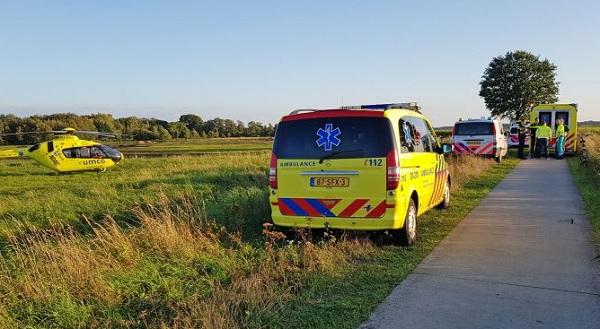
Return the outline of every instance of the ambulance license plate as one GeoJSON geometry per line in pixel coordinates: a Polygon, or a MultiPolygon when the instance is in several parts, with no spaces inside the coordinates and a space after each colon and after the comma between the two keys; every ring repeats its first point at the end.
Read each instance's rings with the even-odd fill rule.
{"type": "Polygon", "coordinates": [[[349,178],[347,177],[311,177],[310,180],[310,186],[313,187],[348,187],[349,185],[349,178]]]}
{"type": "Polygon", "coordinates": [[[481,141],[476,140],[472,141],[474,140],[469,140],[468,142],[467,140],[467,145],[480,145],[481,141]]]}

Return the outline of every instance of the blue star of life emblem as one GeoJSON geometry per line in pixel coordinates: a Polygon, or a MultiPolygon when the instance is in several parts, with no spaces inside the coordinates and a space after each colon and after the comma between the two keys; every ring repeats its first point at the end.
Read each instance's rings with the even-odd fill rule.
{"type": "Polygon", "coordinates": [[[337,136],[341,135],[341,130],[337,126],[334,130],[332,123],[325,124],[325,129],[321,128],[320,127],[316,134],[320,137],[316,141],[318,147],[324,147],[324,151],[331,151],[334,146],[338,147],[342,140],[337,136]]]}

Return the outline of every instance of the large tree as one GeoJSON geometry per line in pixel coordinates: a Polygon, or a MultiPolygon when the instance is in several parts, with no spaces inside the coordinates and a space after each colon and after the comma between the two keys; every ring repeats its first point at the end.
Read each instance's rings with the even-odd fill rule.
{"type": "Polygon", "coordinates": [[[515,120],[528,115],[530,110],[530,106],[545,103],[553,103],[558,100],[559,84],[556,80],[556,66],[547,59],[542,60],[537,56],[525,51],[508,52],[504,55],[493,58],[489,65],[485,70],[480,83],[481,87],[479,94],[484,100],[487,108],[491,111],[492,115],[515,120]]]}

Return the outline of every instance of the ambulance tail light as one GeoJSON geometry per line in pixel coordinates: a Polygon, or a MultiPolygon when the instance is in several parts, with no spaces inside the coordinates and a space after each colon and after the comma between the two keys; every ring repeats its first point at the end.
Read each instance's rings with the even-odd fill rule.
{"type": "Polygon", "coordinates": [[[496,135],[496,127],[494,123],[492,123],[492,135],[496,135]]]}
{"type": "Polygon", "coordinates": [[[387,182],[387,190],[394,190],[399,187],[400,170],[398,162],[398,156],[397,152],[394,147],[386,156],[387,182]]]}
{"type": "Polygon", "coordinates": [[[277,156],[273,152],[270,160],[269,177],[269,186],[273,189],[277,189],[278,185],[277,178],[277,156]]]}

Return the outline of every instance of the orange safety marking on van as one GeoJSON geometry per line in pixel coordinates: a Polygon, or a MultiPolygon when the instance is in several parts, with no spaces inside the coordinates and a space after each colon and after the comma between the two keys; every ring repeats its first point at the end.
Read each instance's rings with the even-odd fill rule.
{"type": "Polygon", "coordinates": [[[435,199],[440,183],[440,171],[441,173],[440,159],[438,155],[437,160],[435,174],[436,175],[435,178],[434,188],[430,199],[429,205],[431,205],[435,199]]]}
{"type": "Polygon", "coordinates": [[[492,142],[491,142],[486,145],[480,148],[476,153],[479,154],[486,154],[491,153],[493,144],[492,142]]]}
{"type": "MultiPolygon", "coordinates": [[[[348,200],[336,199],[293,198],[279,198],[277,204],[282,215],[295,216],[326,217],[346,217],[344,218],[361,217],[374,218],[383,216],[388,205],[386,204],[385,200],[353,199],[348,200]]],[[[389,207],[393,208],[394,204],[389,207]]]]}
{"type": "Polygon", "coordinates": [[[472,152],[469,148],[462,143],[460,142],[455,142],[454,145],[454,150],[456,154],[471,154],[472,152]]]}
{"type": "Polygon", "coordinates": [[[383,216],[383,215],[385,212],[386,208],[386,204],[385,200],[381,202],[378,205],[365,216],[368,218],[377,218],[383,216]]]}
{"type": "Polygon", "coordinates": [[[434,188],[429,204],[431,206],[435,202],[439,200],[443,194],[448,173],[447,172],[446,164],[443,157],[438,157],[438,162],[436,165],[436,175],[435,179],[434,188]]]}
{"type": "Polygon", "coordinates": [[[352,215],[356,213],[360,208],[370,200],[366,199],[356,199],[346,208],[337,216],[340,217],[352,217],[352,215]]]}
{"type": "Polygon", "coordinates": [[[573,146],[574,138],[574,134],[569,133],[566,139],[565,148],[565,149],[572,148],[573,146]]]}

